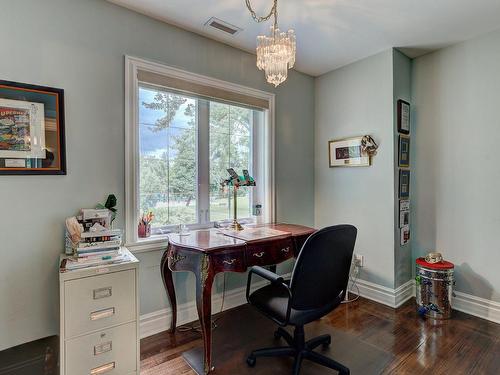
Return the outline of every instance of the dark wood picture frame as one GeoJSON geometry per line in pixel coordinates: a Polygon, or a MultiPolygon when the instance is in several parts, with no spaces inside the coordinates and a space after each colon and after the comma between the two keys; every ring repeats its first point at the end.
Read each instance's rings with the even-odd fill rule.
{"type": "Polygon", "coordinates": [[[410,134],[410,103],[405,101],[401,99],[400,98],[397,102],[397,129],[399,133],[406,134],[406,135],[410,134]],[[407,107],[407,115],[408,116],[404,117],[405,112],[406,112],[404,107],[407,107]]]}
{"type": "MultiPolygon", "coordinates": [[[[50,117],[53,122],[55,134],[52,139],[57,147],[53,150],[58,154],[51,153],[54,159],[36,159],[30,156],[22,157],[0,157],[0,175],[66,175],[67,171],[66,161],[65,128],[64,95],[64,90],[58,88],[35,85],[4,80],[0,80],[0,101],[35,102],[35,105],[41,105],[36,103],[36,98],[50,100],[54,105],[54,110],[48,110],[44,105],[44,120],[49,112],[55,117],[50,117]],[[6,160],[21,161],[25,160],[25,166],[6,167],[6,160]],[[56,162],[55,166],[47,165],[43,163],[48,161],[49,163],[56,162]]],[[[48,129],[44,128],[44,139],[48,129]]],[[[46,150],[44,144],[43,149],[46,150]]]]}
{"type": "Polygon", "coordinates": [[[398,158],[398,163],[399,167],[409,167],[410,165],[410,137],[406,135],[399,135],[398,158]]]}
{"type": "Polygon", "coordinates": [[[399,198],[408,198],[410,193],[410,170],[402,169],[400,169],[399,174],[399,198]]]}

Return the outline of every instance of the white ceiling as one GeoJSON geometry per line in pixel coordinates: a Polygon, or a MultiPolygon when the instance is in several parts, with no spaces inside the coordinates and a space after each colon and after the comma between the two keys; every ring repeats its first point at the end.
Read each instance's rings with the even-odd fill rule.
{"type": "MultiPolygon", "coordinates": [[[[296,69],[305,73],[316,76],[392,47],[401,47],[408,56],[412,57],[500,28],[500,0],[278,0],[279,25],[281,29],[294,28],[297,35],[297,56],[296,69]]],[[[271,22],[256,24],[245,7],[245,0],[108,0],[114,3],[206,36],[247,51],[254,52],[257,34],[268,33],[271,22]],[[228,36],[222,32],[204,27],[205,22],[213,16],[244,29],[235,36],[228,36]]],[[[267,13],[272,5],[272,0],[250,0],[259,15],[267,13]]]]}

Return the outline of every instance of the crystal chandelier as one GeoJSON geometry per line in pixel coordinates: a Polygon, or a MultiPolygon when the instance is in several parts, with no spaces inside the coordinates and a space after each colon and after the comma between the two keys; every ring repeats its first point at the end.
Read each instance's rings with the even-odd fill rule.
{"type": "Polygon", "coordinates": [[[249,0],[245,0],[247,7],[255,21],[259,23],[270,19],[274,15],[274,23],[271,27],[271,32],[269,36],[261,35],[257,36],[257,46],[256,50],[257,56],[257,66],[260,70],[264,70],[267,82],[271,83],[276,87],[287,79],[287,71],[294,66],[296,51],[296,39],[294,31],[292,29],[285,33],[279,30],[277,22],[277,0],[274,0],[273,6],[268,15],[261,17],[257,16],[255,12],[252,8],[249,0]]]}

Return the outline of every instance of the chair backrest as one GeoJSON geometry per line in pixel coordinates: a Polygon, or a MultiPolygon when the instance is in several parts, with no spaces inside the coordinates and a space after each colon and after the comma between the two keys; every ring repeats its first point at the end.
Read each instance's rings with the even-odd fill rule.
{"type": "Polygon", "coordinates": [[[342,299],[347,289],[353,251],[358,230],[353,225],[337,225],[324,228],[311,235],[305,242],[297,258],[292,274],[290,287],[292,292],[291,307],[299,310],[314,309],[326,307],[334,302],[342,291],[342,299]]]}

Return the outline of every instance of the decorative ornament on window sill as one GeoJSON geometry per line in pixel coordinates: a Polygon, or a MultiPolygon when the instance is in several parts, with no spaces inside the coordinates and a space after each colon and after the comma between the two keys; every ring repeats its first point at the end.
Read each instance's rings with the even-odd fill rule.
{"type": "Polygon", "coordinates": [[[281,32],[278,27],[277,18],[277,0],[274,0],[273,6],[268,15],[261,17],[257,16],[250,3],[250,0],[245,0],[247,7],[251,14],[253,19],[258,23],[269,20],[274,15],[274,23],[271,27],[271,32],[269,36],[261,35],[257,36],[257,45],[256,49],[257,57],[257,66],[260,70],[264,70],[267,82],[271,83],[276,87],[287,79],[288,69],[293,68],[295,62],[296,48],[296,37],[293,29],[288,30],[288,32],[281,32]]]}

